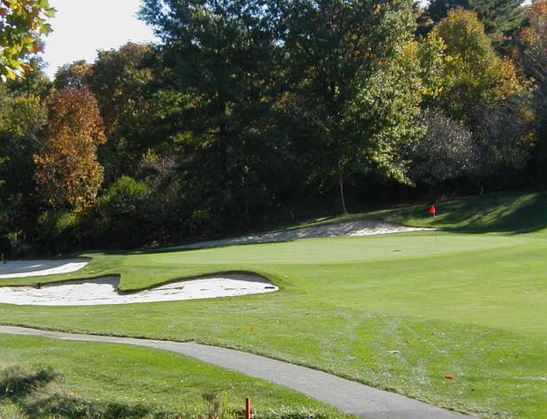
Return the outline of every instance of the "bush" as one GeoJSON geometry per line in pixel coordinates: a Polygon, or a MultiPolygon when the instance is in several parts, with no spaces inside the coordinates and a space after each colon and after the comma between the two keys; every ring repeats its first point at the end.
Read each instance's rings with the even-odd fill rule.
{"type": "Polygon", "coordinates": [[[196,209],[191,215],[185,222],[185,228],[189,235],[192,236],[204,237],[209,234],[213,234],[220,230],[220,224],[218,218],[212,212],[210,209],[196,209]]]}
{"type": "Polygon", "coordinates": [[[40,248],[50,254],[55,254],[60,253],[77,248],[81,245],[82,239],[82,231],[86,230],[82,226],[84,215],[80,213],[58,210],[50,210],[44,212],[39,215],[37,222],[36,240],[40,248]]]}
{"type": "Polygon", "coordinates": [[[100,236],[99,241],[103,243],[109,243],[122,247],[134,247],[143,244],[152,228],[149,221],[152,216],[150,209],[151,192],[147,185],[127,176],[123,176],[111,185],[100,199],[97,211],[99,225],[98,232],[100,236]]]}

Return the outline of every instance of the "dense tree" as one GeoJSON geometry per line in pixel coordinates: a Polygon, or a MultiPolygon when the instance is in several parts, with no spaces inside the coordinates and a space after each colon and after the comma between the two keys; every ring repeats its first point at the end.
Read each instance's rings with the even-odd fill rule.
{"type": "Polygon", "coordinates": [[[68,87],[79,89],[83,89],[88,87],[89,81],[93,74],[92,65],[83,60],[78,60],[69,64],[65,64],[57,70],[54,80],[54,86],[58,89],[62,89],[68,87]]]}
{"type": "Polygon", "coordinates": [[[123,247],[132,247],[141,244],[145,244],[145,240],[154,226],[150,219],[158,215],[150,213],[149,208],[150,189],[145,183],[135,181],[132,177],[122,176],[110,186],[100,198],[97,209],[98,219],[98,231],[94,231],[94,236],[105,237],[111,237],[112,244],[123,247]],[[135,229],[137,225],[141,227],[135,229]]]}
{"type": "Polygon", "coordinates": [[[0,76],[3,80],[14,79],[20,74],[31,68],[23,61],[27,55],[41,51],[42,47],[41,37],[51,31],[48,21],[54,14],[54,10],[49,5],[49,0],[0,0],[0,76]]]}
{"type": "Polygon", "coordinates": [[[429,104],[433,103],[443,109],[450,117],[472,121],[481,109],[493,106],[522,90],[513,62],[499,57],[493,48],[490,40],[484,32],[484,28],[475,13],[461,9],[455,9],[450,11],[447,17],[437,24],[426,40],[425,55],[424,60],[429,67],[425,77],[429,83],[429,97],[426,98],[429,104]],[[435,57],[436,53],[443,58],[435,57]]]}
{"type": "Polygon", "coordinates": [[[40,97],[30,93],[21,94],[21,90],[10,91],[6,85],[0,85],[0,249],[7,256],[16,256],[23,250],[25,233],[31,229],[35,221],[34,214],[35,207],[33,198],[35,186],[33,179],[33,174],[35,169],[32,156],[39,148],[38,136],[46,122],[46,109],[40,97]]]}
{"type": "Polygon", "coordinates": [[[479,173],[481,167],[480,150],[473,139],[471,131],[463,124],[446,117],[438,111],[427,109],[419,118],[426,127],[426,134],[418,141],[414,142],[405,150],[408,154],[408,158],[412,161],[410,169],[410,177],[415,182],[429,184],[434,194],[434,188],[443,182],[461,177],[479,173]]]}
{"type": "Polygon", "coordinates": [[[412,114],[416,102],[414,94],[418,89],[409,89],[416,81],[413,77],[413,54],[400,59],[401,55],[411,50],[408,46],[412,39],[415,28],[411,1],[399,1],[379,4],[373,1],[362,0],[351,2],[333,0],[319,1],[301,0],[287,3],[285,44],[290,88],[298,99],[301,108],[299,118],[311,126],[314,133],[312,138],[318,160],[316,176],[321,180],[336,179],[339,185],[342,209],[346,213],[343,185],[345,176],[355,173],[365,173],[376,167],[381,168],[388,174],[400,174],[395,168],[396,143],[405,137],[402,133],[409,128],[407,114],[412,114]],[[381,132],[378,127],[382,118],[386,129],[381,132]],[[406,101],[410,104],[408,108],[398,106],[406,101]],[[398,120],[395,109],[403,112],[398,120]],[[384,77],[394,84],[385,83],[384,77]]]}
{"type": "Polygon", "coordinates": [[[32,156],[39,144],[38,134],[45,124],[46,112],[40,98],[35,95],[19,95],[2,86],[0,90],[0,158],[2,162],[0,166],[0,179],[5,182],[4,190],[8,195],[17,194],[27,194],[32,192],[32,175],[33,171],[32,156]]]}
{"type": "Polygon", "coordinates": [[[537,0],[532,3],[527,12],[527,25],[522,28],[520,35],[521,45],[520,58],[523,69],[528,76],[532,77],[540,89],[543,96],[547,96],[547,0],[537,0]]]}
{"type": "Polygon", "coordinates": [[[517,28],[522,21],[524,8],[522,6],[522,0],[431,0],[428,7],[428,15],[432,18],[434,22],[439,22],[447,16],[452,9],[459,8],[463,8],[477,13],[479,18],[484,25],[487,33],[497,33],[501,34],[510,32],[517,28]]]}
{"type": "Polygon", "coordinates": [[[106,182],[110,182],[123,175],[135,176],[144,155],[149,152],[165,154],[172,152],[172,143],[170,137],[172,124],[178,125],[176,119],[178,115],[176,111],[181,97],[178,93],[157,88],[154,80],[155,70],[155,53],[151,46],[128,43],[117,50],[99,51],[97,60],[92,66],[92,75],[87,78],[88,84],[97,99],[105,127],[105,133],[108,139],[107,144],[100,149],[100,157],[105,167],[106,182]]]}
{"type": "Polygon", "coordinates": [[[493,175],[500,172],[502,178],[506,176],[511,176],[524,168],[529,157],[530,150],[534,143],[535,135],[535,115],[528,96],[515,96],[495,107],[490,109],[484,109],[477,113],[474,126],[476,142],[478,143],[482,162],[482,170],[484,174],[493,175]]]}
{"type": "Polygon", "coordinates": [[[47,75],[44,71],[45,65],[44,61],[40,58],[34,57],[28,60],[28,68],[23,77],[18,78],[7,82],[8,89],[16,95],[33,96],[39,97],[42,99],[46,99],[50,92],[52,84],[47,75]]]}
{"type": "Polygon", "coordinates": [[[40,194],[49,207],[56,209],[71,209],[80,210],[87,207],[94,202],[103,178],[103,170],[97,160],[97,147],[105,141],[101,118],[95,98],[87,89],[77,89],[70,86],[54,93],[50,101],[47,131],[41,148],[34,158],[37,167],[35,177],[40,194]]]}
{"type": "Polygon", "coordinates": [[[156,28],[157,33],[164,43],[162,80],[171,87],[163,91],[173,94],[173,90],[183,94],[178,124],[172,124],[173,131],[171,136],[181,149],[180,169],[179,173],[196,193],[193,197],[198,205],[215,213],[248,211],[250,206],[261,205],[273,199],[267,183],[273,184],[277,137],[272,134],[273,125],[271,119],[272,87],[274,80],[273,68],[279,48],[276,42],[276,9],[265,5],[263,1],[203,0],[146,0],[142,16],[156,28]]]}
{"type": "MultiPolygon", "coordinates": [[[[546,62],[545,50],[546,0],[525,7],[527,17],[518,30],[511,33],[522,9],[518,1],[508,0],[433,1],[427,11],[410,0],[245,0],[143,0],[142,17],[154,27],[162,43],[155,45],[127,44],[116,50],[100,51],[95,62],[76,61],[61,68],[51,84],[42,73],[38,59],[28,61],[34,71],[0,86],[0,246],[14,255],[29,251],[27,244],[56,253],[88,244],[96,246],[141,246],[235,231],[265,222],[286,221],[299,210],[330,211],[336,201],[346,213],[346,194],[351,204],[381,194],[391,200],[391,190],[419,197],[427,187],[435,194],[452,187],[509,184],[515,179],[538,179],[547,157],[545,134],[546,62]],[[519,49],[508,59],[500,58],[498,36],[515,41],[517,32],[519,49]],[[427,14],[442,5],[447,10],[442,18],[427,14]],[[533,166],[529,161],[530,150],[534,153],[533,166]]],[[[11,2],[0,0],[0,9],[11,2]]],[[[39,4],[32,0],[20,4],[39,4]]]]}
{"type": "Polygon", "coordinates": [[[475,13],[460,8],[449,11],[448,16],[436,25],[425,41],[421,51],[425,106],[441,109],[448,117],[464,123],[471,130],[476,153],[476,162],[480,162],[473,176],[489,176],[498,172],[513,173],[514,169],[522,167],[527,158],[530,147],[532,125],[531,108],[525,84],[520,80],[512,60],[499,58],[475,13]]]}
{"type": "Polygon", "coordinates": [[[527,13],[527,25],[522,29],[519,37],[520,43],[519,60],[526,75],[530,77],[533,84],[533,95],[537,129],[536,152],[534,162],[536,172],[546,179],[544,167],[547,161],[547,0],[538,0],[533,2],[527,13]]]}

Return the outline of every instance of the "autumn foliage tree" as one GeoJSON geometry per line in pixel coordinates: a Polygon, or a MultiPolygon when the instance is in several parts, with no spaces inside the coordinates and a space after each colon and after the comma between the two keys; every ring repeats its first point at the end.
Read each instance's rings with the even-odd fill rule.
{"type": "Polygon", "coordinates": [[[51,30],[49,19],[53,17],[55,10],[49,6],[49,0],[0,0],[0,76],[3,80],[14,79],[20,74],[30,69],[30,66],[23,62],[24,56],[42,51],[42,44],[41,37],[48,34],[51,30]]]}
{"type": "Polygon", "coordinates": [[[425,99],[429,106],[433,102],[453,118],[467,120],[475,118],[480,110],[491,107],[521,91],[522,87],[517,76],[516,68],[511,60],[499,58],[476,13],[460,8],[449,10],[448,16],[436,25],[426,40],[424,67],[427,90],[425,99]]]}
{"type": "Polygon", "coordinates": [[[81,210],[89,206],[96,200],[97,194],[103,179],[103,169],[97,159],[97,149],[99,145],[104,143],[105,139],[102,120],[95,98],[89,90],[67,87],[54,93],[50,101],[50,109],[48,121],[48,128],[44,139],[41,151],[34,156],[36,167],[35,178],[39,193],[50,207],[54,209],[66,209],[81,210]]]}

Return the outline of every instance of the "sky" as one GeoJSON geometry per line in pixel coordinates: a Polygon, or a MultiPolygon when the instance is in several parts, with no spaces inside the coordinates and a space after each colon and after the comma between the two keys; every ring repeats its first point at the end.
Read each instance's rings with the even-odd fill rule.
{"type": "Polygon", "coordinates": [[[50,0],[50,4],[58,11],[52,22],[53,32],[46,38],[45,50],[42,56],[48,65],[45,70],[51,79],[59,66],[82,59],[92,63],[96,58],[96,50],[115,49],[129,41],[138,42],[152,42],[156,40],[150,27],[137,19],[136,15],[140,7],[140,0],[50,0]]]}
{"type": "Polygon", "coordinates": [[[144,23],[138,20],[136,15],[140,7],[140,0],[50,0],[50,4],[57,10],[56,16],[51,22],[53,31],[45,40],[45,50],[42,57],[48,65],[45,70],[49,77],[53,77],[58,67],[76,60],[84,59],[91,63],[95,60],[97,50],[105,50],[117,48],[129,41],[138,42],[147,42],[156,40],[151,29],[144,23]]]}

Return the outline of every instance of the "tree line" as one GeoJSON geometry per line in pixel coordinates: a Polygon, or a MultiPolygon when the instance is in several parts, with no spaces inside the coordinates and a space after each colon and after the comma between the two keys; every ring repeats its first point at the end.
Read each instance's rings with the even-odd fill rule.
{"type": "Polygon", "coordinates": [[[127,44],[116,50],[100,51],[94,64],[79,60],[61,67],[51,82],[40,69],[40,60],[32,59],[24,64],[25,77],[13,77],[0,86],[0,246],[11,257],[47,252],[54,253],[85,247],[130,247],[154,245],[233,232],[269,222],[287,222],[303,211],[339,211],[406,198],[435,197],[454,190],[477,191],[500,187],[541,185],[547,178],[547,137],[545,131],[547,1],[541,0],[525,6],[519,0],[432,0],[427,7],[404,0],[143,0],[140,17],[154,28],[160,40],[156,45],[127,44]]]}

